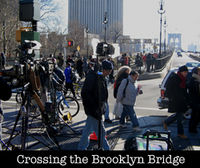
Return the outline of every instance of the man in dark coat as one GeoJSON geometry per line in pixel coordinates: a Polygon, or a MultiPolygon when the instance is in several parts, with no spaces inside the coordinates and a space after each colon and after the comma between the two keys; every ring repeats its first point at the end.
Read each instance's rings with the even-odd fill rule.
{"type": "Polygon", "coordinates": [[[102,146],[105,150],[109,150],[109,146],[107,141],[105,137],[105,131],[104,124],[102,121],[102,116],[106,109],[106,104],[108,97],[108,93],[106,81],[105,77],[109,75],[113,67],[111,62],[106,60],[102,62],[102,66],[103,70],[102,75],[98,74],[94,70],[90,70],[86,77],[81,93],[84,109],[87,116],[86,124],[84,129],[82,135],[78,148],[78,150],[86,150],[89,144],[89,140],[88,136],[93,132],[95,132],[97,136],[98,135],[99,127],[99,122],[101,122],[101,138],[103,143],[102,146]]]}
{"type": "Polygon", "coordinates": [[[76,63],[76,69],[78,74],[81,79],[82,79],[83,75],[83,61],[82,57],[78,59],[76,63]]]}
{"type": "Polygon", "coordinates": [[[58,58],[57,56],[58,63],[57,64],[59,68],[63,69],[64,62],[64,58],[62,54],[63,53],[59,53],[58,58]]]}
{"type": "Polygon", "coordinates": [[[187,111],[189,103],[187,91],[186,86],[186,77],[188,73],[188,68],[185,66],[181,66],[178,71],[177,74],[173,75],[170,80],[170,85],[173,87],[170,87],[171,91],[170,90],[171,94],[170,99],[172,100],[169,102],[173,104],[168,106],[174,106],[174,112],[176,112],[176,114],[169,117],[164,121],[164,129],[167,129],[167,125],[176,120],[177,120],[177,128],[178,136],[183,139],[184,139],[188,138],[184,135],[184,131],[182,123],[183,118],[183,114],[187,111]]]}

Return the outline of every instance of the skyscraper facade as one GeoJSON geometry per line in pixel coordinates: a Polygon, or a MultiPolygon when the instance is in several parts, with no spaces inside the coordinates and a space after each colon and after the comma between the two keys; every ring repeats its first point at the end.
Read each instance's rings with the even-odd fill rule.
{"type": "Polygon", "coordinates": [[[69,23],[74,21],[77,22],[85,27],[89,28],[90,33],[96,34],[100,34],[105,31],[104,30],[104,23],[103,25],[105,11],[106,13],[107,11],[107,16],[108,22],[107,27],[116,23],[121,23],[122,27],[123,25],[123,0],[69,0],[68,11],[68,19],[69,23]]]}

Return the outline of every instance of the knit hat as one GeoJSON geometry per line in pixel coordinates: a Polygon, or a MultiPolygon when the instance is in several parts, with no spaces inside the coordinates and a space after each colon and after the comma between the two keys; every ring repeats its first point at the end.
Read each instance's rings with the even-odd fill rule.
{"type": "Polygon", "coordinates": [[[107,60],[104,60],[102,63],[102,68],[105,70],[112,70],[113,68],[113,66],[111,62],[107,60]]]}
{"type": "Polygon", "coordinates": [[[187,66],[185,66],[185,65],[180,67],[179,68],[179,72],[189,71],[188,70],[187,66]]]}

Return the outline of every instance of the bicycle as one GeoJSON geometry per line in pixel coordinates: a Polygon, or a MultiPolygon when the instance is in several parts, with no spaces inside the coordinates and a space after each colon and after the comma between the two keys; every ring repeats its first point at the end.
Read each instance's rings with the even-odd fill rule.
{"type": "Polygon", "coordinates": [[[68,115],[68,113],[69,113],[71,117],[75,117],[78,113],[80,109],[80,107],[79,103],[75,98],[68,96],[64,96],[63,92],[62,91],[58,91],[56,92],[57,100],[57,107],[59,112],[63,117],[68,115]]]}

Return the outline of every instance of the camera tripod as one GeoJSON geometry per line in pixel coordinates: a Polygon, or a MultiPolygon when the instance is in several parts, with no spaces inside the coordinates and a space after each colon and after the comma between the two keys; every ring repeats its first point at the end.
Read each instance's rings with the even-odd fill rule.
{"type": "Polygon", "coordinates": [[[57,141],[54,135],[54,131],[49,122],[47,114],[45,112],[45,108],[40,98],[39,97],[37,92],[39,83],[36,76],[34,71],[31,68],[29,64],[25,63],[24,71],[25,81],[27,81],[25,85],[24,85],[22,90],[23,90],[21,94],[22,98],[22,103],[17,115],[14,126],[10,135],[9,139],[7,143],[7,146],[9,146],[13,137],[17,125],[20,118],[21,117],[22,118],[21,129],[21,150],[25,150],[29,147],[26,146],[26,142],[28,127],[29,115],[31,104],[31,98],[33,98],[36,102],[40,109],[43,122],[46,129],[47,134],[51,137],[58,148],[59,150],[60,148],[59,144],[57,141]]]}
{"type": "MultiPolygon", "coordinates": [[[[59,80],[62,83],[60,79],[56,74],[54,70],[56,69],[56,67],[54,63],[53,64],[53,69],[51,73],[48,71],[49,80],[48,85],[48,93],[49,91],[50,95],[52,95],[47,98],[47,106],[50,106],[49,111],[48,113],[52,113],[54,119],[55,118],[57,117],[58,121],[60,122],[60,121],[64,123],[64,126],[67,126],[72,132],[76,134],[80,134],[80,132],[73,129],[69,124],[64,121],[64,119],[59,115],[63,115],[62,114],[59,110],[56,94],[57,91],[61,89],[63,92],[62,88],[64,87],[62,85],[64,84],[59,84],[59,80]],[[52,101],[48,102],[50,100],[52,101]]],[[[70,111],[70,108],[69,109],[70,111]]]]}

